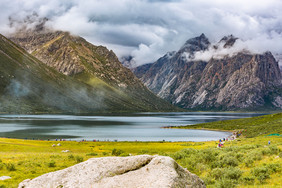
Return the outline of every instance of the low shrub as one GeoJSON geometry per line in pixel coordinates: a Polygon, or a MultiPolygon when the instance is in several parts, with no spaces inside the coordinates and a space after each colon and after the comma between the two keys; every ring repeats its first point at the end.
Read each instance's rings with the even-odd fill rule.
{"type": "Polygon", "coordinates": [[[196,163],[195,169],[198,170],[196,171],[200,173],[206,171],[207,169],[206,165],[202,163],[198,163],[197,165],[196,163]]]}
{"type": "Polygon", "coordinates": [[[29,172],[33,173],[31,174],[36,174],[36,171],[33,170],[29,172]]]}
{"type": "Polygon", "coordinates": [[[16,171],[16,168],[14,164],[12,163],[7,163],[6,165],[6,169],[9,171],[16,171]]]}
{"type": "Polygon", "coordinates": [[[248,167],[252,167],[254,162],[254,160],[249,158],[246,158],[244,161],[245,166],[248,167]]]}
{"type": "Polygon", "coordinates": [[[48,162],[47,165],[49,167],[55,167],[56,165],[55,161],[51,160],[53,161],[48,162]]]}
{"type": "Polygon", "coordinates": [[[107,152],[102,152],[102,153],[104,156],[108,154],[107,152]]]}
{"type": "Polygon", "coordinates": [[[83,157],[79,156],[76,156],[75,159],[77,163],[83,162],[83,157]]]}
{"type": "Polygon", "coordinates": [[[121,155],[121,154],[125,152],[119,149],[114,148],[112,151],[112,155],[117,156],[121,155]]]}
{"type": "Polygon", "coordinates": [[[267,164],[266,167],[269,171],[270,174],[274,173],[281,172],[281,165],[278,163],[269,163],[271,164],[267,164]]]}
{"type": "Polygon", "coordinates": [[[238,166],[238,162],[239,163],[237,159],[235,157],[231,156],[226,156],[222,159],[222,163],[223,165],[221,166],[232,166],[233,167],[238,166]]]}
{"type": "Polygon", "coordinates": [[[263,155],[261,151],[262,150],[254,150],[250,152],[247,156],[247,158],[249,158],[253,160],[261,160],[263,156],[263,155]]]}
{"type": "Polygon", "coordinates": [[[197,151],[199,150],[197,150],[193,148],[189,148],[181,150],[181,151],[185,153],[185,155],[189,156],[193,154],[193,155],[199,152],[197,151]]]}
{"type": "Polygon", "coordinates": [[[229,154],[225,154],[220,156],[219,157],[217,160],[217,162],[212,163],[213,166],[218,167],[226,167],[230,166],[234,167],[238,166],[239,162],[235,157],[229,154]]]}
{"type": "Polygon", "coordinates": [[[221,167],[221,162],[219,161],[212,161],[214,162],[210,163],[210,168],[212,169],[221,167]]]}
{"type": "Polygon", "coordinates": [[[206,185],[210,185],[215,184],[216,180],[213,178],[209,176],[207,176],[203,178],[203,182],[204,181],[206,185]]]}
{"type": "Polygon", "coordinates": [[[35,166],[40,167],[41,167],[41,164],[39,163],[34,163],[35,166]]]}
{"type": "Polygon", "coordinates": [[[230,167],[224,170],[224,177],[228,179],[239,180],[240,176],[241,178],[242,172],[239,168],[230,167]]]}
{"type": "Polygon", "coordinates": [[[221,179],[220,180],[216,182],[215,187],[218,188],[235,188],[236,186],[236,182],[234,180],[230,179],[223,178],[221,179]]]}
{"type": "Polygon", "coordinates": [[[246,150],[246,151],[257,148],[257,145],[254,145],[246,144],[240,147],[241,150],[246,150]]]}
{"type": "Polygon", "coordinates": [[[258,167],[254,168],[251,172],[253,176],[254,175],[262,184],[266,179],[270,178],[270,174],[268,168],[264,166],[262,167],[258,167]]]}
{"type": "Polygon", "coordinates": [[[127,153],[123,153],[119,156],[124,157],[125,157],[130,155],[127,153]]]}
{"type": "Polygon", "coordinates": [[[244,184],[249,185],[254,184],[255,178],[254,176],[244,176],[246,177],[242,177],[241,179],[244,184]]]}
{"type": "Polygon", "coordinates": [[[99,154],[95,153],[87,153],[86,156],[97,156],[99,154]]]}
{"type": "Polygon", "coordinates": [[[269,147],[270,153],[271,154],[278,154],[280,151],[278,147],[276,146],[271,146],[269,147]]]}
{"type": "Polygon", "coordinates": [[[16,164],[18,165],[22,165],[24,162],[25,161],[20,161],[16,164]]]}
{"type": "Polygon", "coordinates": [[[70,154],[69,156],[68,154],[68,159],[71,160],[75,159],[74,158],[74,155],[70,154]]]}
{"type": "Polygon", "coordinates": [[[209,174],[210,177],[212,177],[217,180],[218,179],[222,178],[224,173],[223,174],[224,169],[222,168],[216,168],[212,170],[209,174]]]}
{"type": "Polygon", "coordinates": [[[184,159],[184,158],[188,156],[183,152],[181,151],[174,153],[171,157],[176,160],[184,159]]]}
{"type": "Polygon", "coordinates": [[[219,153],[219,151],[215,149],[208,149],[201,152],[202,153],[201,156],[203,159],[205,163],[209,163],[216,160],[217,157],[219,153]]]}
{"type": "Polygon", "coordinates": [[[235,157],[239,162],[242,162],[244,159],[244,154],[242,153],[237,153],[236,152],[235,157]]]}

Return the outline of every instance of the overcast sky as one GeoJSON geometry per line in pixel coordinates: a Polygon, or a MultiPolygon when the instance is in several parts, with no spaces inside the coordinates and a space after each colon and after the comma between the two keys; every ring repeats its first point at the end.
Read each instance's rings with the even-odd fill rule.
{"type": "Polygon", "coordinates": [[[274,53],[282,53],[282,0],[87,0],[0,0],[0,33],[5,34],[11,31],[9,24],[9,16],[14,20],[21,20],[35,12],[41,17],[47,17],[49,20],[47,24],[54,29],[70,31],[71,33],[82,36],[95,45],[103,45],[111,49],[120,57],[126,55],[133,55],[138,64],[153,62],[168,51],[177,50],[184,44],[187,39],[197,36],[204,32],[211,42],[220,40],[223,36],[232,34],[246,42],[245,46],[256,52],[271,51],[274,53]]]}

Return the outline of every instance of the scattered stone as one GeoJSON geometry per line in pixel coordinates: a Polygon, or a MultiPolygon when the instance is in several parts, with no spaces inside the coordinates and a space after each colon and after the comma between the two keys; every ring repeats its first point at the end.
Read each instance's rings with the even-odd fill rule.
{"type": "Polygon", "coordinates": [[[205,188],[204,182],[197,176],[191,173],[176,163],[172,158],[161,156],[139,155],[140,156],[120,157],[114,157],[92,158],[86,161],[65,169],[45,174],[34,179],[25,180],[19,184],[18,188],[32,188],[55,187],[60,186],[66,188],[70,188],[74,187],[81,188],[89,187],[102,188],[142,188],[146,187],[159,188],[174,188],[178,187],[185,188],[192,187],[201,188],[205,188]]]}
{"type": "Polygon", "coordinates": [[[71,152],[68,150],[62,150],[62,152],[66,152],[64,153],[71,152]]]}
{"type": "Polygon", "coordinates": [[[60,142],[59,144],[58,142],[57,146],[61,146],[60,142]]]}
{"type": "Polygon", "coordinates": [[[9,176],[2,176],[1,175],[0,180],[4,180],[11,179],[11,177],[9,176]]]}
{"type": "Polygon", "coordinates": [[[53,144],[52,147],[56,147],[56,144],[53,144]]]}
{"type": "Polygon", "coordinates": [[[281,157],[277,156],[274,158],[277,159],[281,157]]]}

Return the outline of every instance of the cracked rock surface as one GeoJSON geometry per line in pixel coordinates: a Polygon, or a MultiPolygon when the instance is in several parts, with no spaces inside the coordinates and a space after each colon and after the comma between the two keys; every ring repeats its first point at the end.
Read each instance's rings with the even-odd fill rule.
{"type": "Polygon", "coordinates": [[[25,180],[19,184],[19,188],[55,188],[59,187],[70,188],[89,188],[93,187],[98,188],[139,188],[143,187],[162,188],[174,187],[181,188],[196,187],[200,188],[205,187],[204,182],[197,176],[191,173],[176,163],[172,158],[161,156],[139,155],[140,156],[122,157],[115,157],[93,158],[81,163],[65,169],[45,174],[31,180],[29,179],[25,180]]]}

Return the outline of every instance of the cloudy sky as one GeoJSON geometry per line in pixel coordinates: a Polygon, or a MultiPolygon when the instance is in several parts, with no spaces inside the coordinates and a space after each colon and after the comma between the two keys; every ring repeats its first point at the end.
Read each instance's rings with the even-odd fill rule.
{"type": "Polygon", "coordinates": [[[22,0],[0,0],[0,32],[6,35],[13,30],[9,25],[9,17],[15,20],[21,21],[27,16],[35,12],[41,17],[46,17],[50,20],[46,24],[54,29],[70,31],[73,34],[82,36],[92,43],[98,45],[104,45],[113,50],[120,57],[127,55],[132,55],[139,64],[153,62],[168,51],[177,50],[184,44],[187,39],[197,36],[204,32],[211,42],[220,40],[223,36],[231,34],[241,38],[244,42],[244,46],[251,49],[256,52],[261,52],[269,50],[275,53],[282,53],[282,0],[87,0],[30,0],[26,1],[22,0]]]}

